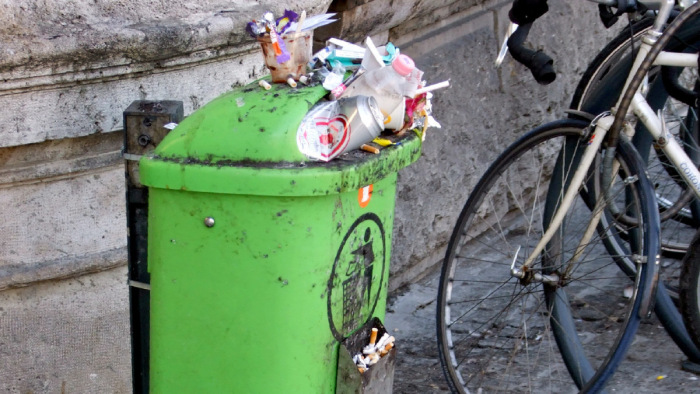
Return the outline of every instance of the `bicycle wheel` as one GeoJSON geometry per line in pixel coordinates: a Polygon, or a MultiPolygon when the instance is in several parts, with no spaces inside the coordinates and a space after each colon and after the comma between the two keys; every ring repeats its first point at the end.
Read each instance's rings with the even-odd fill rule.
{"type": "Polygon", "coordinates": [[[683,259],[682,272],[680,283],[679,297],[680,307],[684,322],[695,344],[700,347],[700,231],[695,236],[688,251],[683,259]]]}
{"type": "MultiPolygon", "coordinates": [[[[655,300],[655,313],[672,339],[693,362],[700,362],[700,351],[689,335],[676,304],[678,299],[678,281],[681,276],[681,263],[677,258],[687,250],[689,241],[698,223],[698,203],[696,199],[689,205],[684,205],[677,215],[665,215],[662,221],[662,248],[665,257],[662,262],[661,277],[655,300]]],[[[592,114],[598,114],[614,106],[620,95],[636,52],[634,43],[640,42],[642,35],[652,26],[653,18],[644,18],[625,29],[595,57],[580,80],[570,105],[571,109],[592,114]]],[[[651,70],[650,75],[650,84],[647,98],[654,109],[664,109],[664,118],[669,130],[678,140],[683,142],[686,150],[693,160],[700,160],[697,148],[698,143],[697,108],[689,107],[669,97],[660,78],[655,78],[658,71],[651,70]]],[[[644,129],[638,128],[633,143],[647,164],[648,174],[654,186],[660,211],[677,209],[685,188],[674,169],[668,165],[668,159],[654,146],[650,136],[644,129]]],[[[671,51],[697,50],[700,39],[700,24],[696,21],[684,24],[666,48],[671,51]]],[[[685,71],[685,85],[689,86],[693,81],[685,71]]]]}
{"type": "Polygon", "coordinates": [[[652,190],[630,143],[622,142],[619,148],[620,173],[613,194],[630,200],[626,210],[646,226],[642,229],[627,229],[634,242],[628,243],[620,239],[606,210],[589,242],[577,249],[582,233],[593,213],[579,196],[568,212],[564,222],[546,249],[522,278],[513,276],[511,264],[518,268],[541,237],[566,182],[587,142],[584,131],[588,123],[574,120],[562,120],[539,127],[523,136],[497,159],[478,183],[463,209],[449,243],[441,274],[437,308],[438,350],[445,375],[453,392],[478,392],[511,391],[550,392],[580,388],[597,390],[608,380],[627,349],[638,326],[641,299],[651,279],[647,265],[631,264],[632,256],[655,256],[658,243],[653,236],[658,219],[652,190]],[[633,270],[621,271],[618,265],[634,266],[633,270]],[[572,258],[576,249],[580,252],[576,264],[572,258]],[[623,289],[636,285],[626,297],[623,289]]]}
{"type": "MultiPolygon", "coordinates": [[[[691,202],[683,199],[688,196],[687,187],[663,153],[653,142],[645,128],[641,124],[633,140],[635,146],[646,163],[649,177],[654,185],[661,213],[662,227],[662,250],[666,256],[681,257],[687,248],[694,229],[700,225],[699,213],[692,215],[691,202]]],[[[646,17],[627,27],[604,48],[593,60],[582,77],[575,91],[570,109],[596,115],[613,107],[618,100],[632,64],[640,40],[653,24],[653,17],[646,17]]],[[[648,90],[647,99],[653,110],[662,110],[668,130],[675,138],[683,143],[688,153],[698,152],[697,115],[697,108],[690,107],[670,97],[661,78],[655,78],[659,73],[658,67],[650,72],[650,85],[648,90]]],[[[667,47],[669,51],[697,51],[700,43],[700,23],[686,23],[667,47]]],[[[698,73],[689,69],[681,74],[682,85],[692,90],[698,73]]],[[[669,282],[676,283],[680,270],[680,264],[669,265],[666,274],[669,282]]],[[[700,203],[691,199],[696,212],[700,212],[700,203]]]]}

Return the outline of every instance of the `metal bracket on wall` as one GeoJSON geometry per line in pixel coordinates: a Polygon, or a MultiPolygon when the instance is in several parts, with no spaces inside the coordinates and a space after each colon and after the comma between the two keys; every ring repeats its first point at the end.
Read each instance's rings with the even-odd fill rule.
{"type": "Polygon", "coordinates": [[[140,183],[138,158],[153,151],[172,128],[172,123],[179,123],[183,118],[183,103],[179,101],[135,101],[123,112],[124,136],[124,145],[122,155],[125,160],[126,196],[128,236],[128,279],[130,298],[130,307],[133,393],[149,393],[149,352],[150,276],[147,269],[147,229],[148,207],[148,189],[140,183]]]}

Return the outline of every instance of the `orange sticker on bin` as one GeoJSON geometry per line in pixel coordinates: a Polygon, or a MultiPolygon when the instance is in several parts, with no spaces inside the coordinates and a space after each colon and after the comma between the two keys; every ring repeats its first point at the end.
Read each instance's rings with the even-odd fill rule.
{"type": "Polygon", "coordinates": [[[365,208],[369,203],[371,199],[373,189],[373,185],[369,185],[359,189],[358,196],[358,201],[361,208],[365,208]]]}

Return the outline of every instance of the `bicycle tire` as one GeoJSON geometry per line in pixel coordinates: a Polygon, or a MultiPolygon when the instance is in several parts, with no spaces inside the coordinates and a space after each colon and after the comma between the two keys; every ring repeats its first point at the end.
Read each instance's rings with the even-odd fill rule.
{"type": "MultiPolygon", "coordinates": [[[[556,190],[562,190],[563,169],[575,168],[576,155],[587,142],[582,136],[588,122],[567,119],[547,124],[530,131],[504,151],[481,178],[462,210],[450,240],[442,267],[437,304],[438,348],[443,370],[452,392],[486,391],[555,391],[579,388],[598,390],[608,381],[631,342],[640,320],[639,311],[642,295],[651,282],[650,266],[642,265],[626,274],[616,266],[633,254],[655,257],[659,244],[654,238],[654,222],[658,227],[658,216],[651,187],[643,172],[643,164],[629,142],[622,141],[618,150],[623,173],[636,180],[622,187],[633,197],[635,208],[646,228],[635,233],[642,238],[633,252],[610,257],[607,237],[614,232],[608,229],[609,218],[605,215],[592,239],[593,249],[586,249],[586,264],[576,265],[578,275],[555,285],[513,278],[509,268],[515,248],[505,247],[528,236],[539,241],[542,229],[516,226],[499,235],[497,229],[505,229],[505,222],[515,225],[521,224],[511,216],[523,213],[525,223],[533,224],[546,219],[545,213],[535,213],[534,209],[552,208],[556,190]],[[638,286],[629,299],[622,301],[620,283],[629,284],[628,274],[633,275],[638,286]],[[523,175],[520,170],[538,162],[540,170],[523,175]],[[524,209],[523,193],[535,198],[533,206],[524,209]],[[579,336],[595,330],[595,341],[580,341],[579,336]],[[529,355],[546,357],[542,365],[533,359],[523,362],[529,355]],[[485,264],[490,257],[495,257],[495,266],[485,264]],[[519,160],[530,157],[533,161],[526,165],[519,160]],[[502,308],[492,308],[501,301],[507,301],[502,308]],[[519,311],[511,298],[521,303],[519,311]],[[487,211],[492,207],[497,209],[488,216],[487,211]],[[596,279],[595,286],[585,280],[596,279]],[[607,354],[600,354],[600,349],[608,349],[607,354]],[[567,149],[558,149],[566,142],[567,149]],[[597,276],[587,278],[585,273],[597,276]]],[[[566,261],[556,251],[569,255],[567,231],[574,229],[578,214],[590,214],[587,205],[579,201],[542,256],[548,256],[535,262],[543,265],[529,272],[556,273],[559,266],[553,262],[566,261]]],[[[628,243],[616,240],[618,246],[628,243]]]]}
{"type": "Polygon", "coordinates": [[[683,259],[681,280],[679,282],[679,306],[685,324],[696,346],[700,347],[700,232],[697,232],[688,251],[683,259]]]}
{"type": "MultiPolygon", "coordinates": [[[[570,109],[596,115],[613,107],[619,98],[636,52],[631,50],[632,42],[640,42],[642,36],[653,25],[654,17],[646,17],[627,27],[605,46],[587,68],[578,84],[570,105],[570,109]]],[[[700,210],[700,202],[693,200],[693,207],[679,207],[675,205],[688,187],[660,149],[653,142],[647,131],[640,125],[632,142],[648,165],[648,173],[657,193],[657,198],[662,216],[662,251],[668,256],[680,258],[687,248],[691,237],[684,237],[687,228],[697,228],[700,224],[700,210]]],[[[678,130],[675,134],[685,143],[688,152],[698,151],[698,129],[686,124],[686,120],[697,122],[697,109],[693,108],[694,117],[682,118],[678,110],[668,114],[666,121],[670,131],[678,130]]],[[[670,111],[678,106],[678,102],[669,97],[665,89],[661,78],[654,78],[658,71],[651,73],[648,100],[653,110],[666,109],[670,111]]],[[[673,51],[686,50],[689,46],[697,50],[696,44],[700,45],[700,24],[688,22],[666,49],[673,51]]]]}
{"type": "MultiPolygon", "coordinates": [[[[627,27],[604,47],[590,64],[580,80],[570,105],[570,109],[595,114],[611,108],[618,99],[632,63],[633,53],[630,49],[632,40],[639,42],[643,33],[651,27],[654,18],[645,18],[627,27]]],[[[655,312],[658,318],[672,339],[691,361],[700,363],[700,348],[694,335],[690,336],[677,305],[677,291],[666,289],[667,285],[675,288],[679,278],[683,278],[681,264],[666,257],[663,262],[662,277],[655,297],[655,312]]],[[[683,216],[675,217],[675,221],[688,225],[687,229],[676,227],[674,221],[662,221],[662,234],[681,231],[695,233],[690,228],[697,226],[700,209],[696,199],[690,210],[686,210],[683,216]]],[[[681,50],[689,43],[700,43],[700,23],[686,23],[676,34],[677,38],[669,44],[668,50],[681,50]]],[[[653,148],[651,137],[646,131],[639,129],[636,134],[633,141],[645,161],[650,162],[650,155],[658,157],[662,163],[668,160],[653,148]]],[[[682,241],[671,241],[668,236],[662,244],[664,256],[676,258],[683,255],[688,248],[687,238],[682,241]]],[[[668,98],[661,83],[657,81],[650,86],[649,96],[654,100],[651,104],[658,108],[663,108],[668,98]]],[[[679,181],[675,170],[669,171],[670,166],[664,166],[662,171],[650,169],[649,173],[653,183],[660,185],[659,176],[664,176],[677,186],[679,181]]],[[[697,145],[698,137],[697,118],[690,117],[686,126],[692,133],[686,133],[685,142],[697,145]]],[[[664,206],[664,201],[670,200],[662,193],[657,193],[660,210],[669,209],[676,203],[673,201],[664,206]]],[[[700,159],[696,147],[687,150],[693,160],[700,159]]]]}

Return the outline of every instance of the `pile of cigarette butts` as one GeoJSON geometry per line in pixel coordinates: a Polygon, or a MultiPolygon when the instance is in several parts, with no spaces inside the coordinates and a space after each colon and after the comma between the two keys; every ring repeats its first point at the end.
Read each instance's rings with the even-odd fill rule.
{"type": "MultiPolygon", "coordinates": [[[[300,151],[311,160],[328,161],[344,153],[358,148],[373,153],[378,153],[384,148],[393,144],[388,139],[379,137],[382,133],[400,135],[412,129],[424,141],[427,127],[441,128],[440,124],[432,117],[431,92],[449,86],[449,81],[429,84],[423,79],[423,71],[417,68],[413,60],[391,43],[377,47],[368,36],[362,46],[334,38],[327,39],[325,47],[309,58],[302,72],[285,74],[283,78],[273,75],[272,80],[286,83],[293,88],[297,88],[297,82],[311,86],[322,85],[328,92],[327,99],[320,102],[308,112],[297,133],[297,144],[300,151]]],[[[290,54],[286,46],[298,49],[298,43],[293,42],[303,32],[335,21],[330,13],[306,18],[305,10],[300,15],[287,9],[282,16],[276,19],[271,13],[266,13],[260,21],[251,21],[246,29],[251,36],[258,38],[268,35],[275,46],[277,65],[265,64],[272,70],[278,71],[280,63],[298,61],[298,56],[290,54]],[[285,39],[292,43],[285,46],[285,39]],[[284,33],[297,31],[292,35],[284,33]]],[[[258,84],[264,89],[271,89],[271,84],[262,78],[258,84]]]]}
{"type": "Polygon", "coordinates": [[[357,366],[360,373],[364,373],[370,366],[375,364],[393,348],[394,344],[395,338],[387,333],[385,333],[377,342],[378,328],[372,328],[369,344],[363,348],[362,352],[354,355],[353,360],[357,366]]]}

